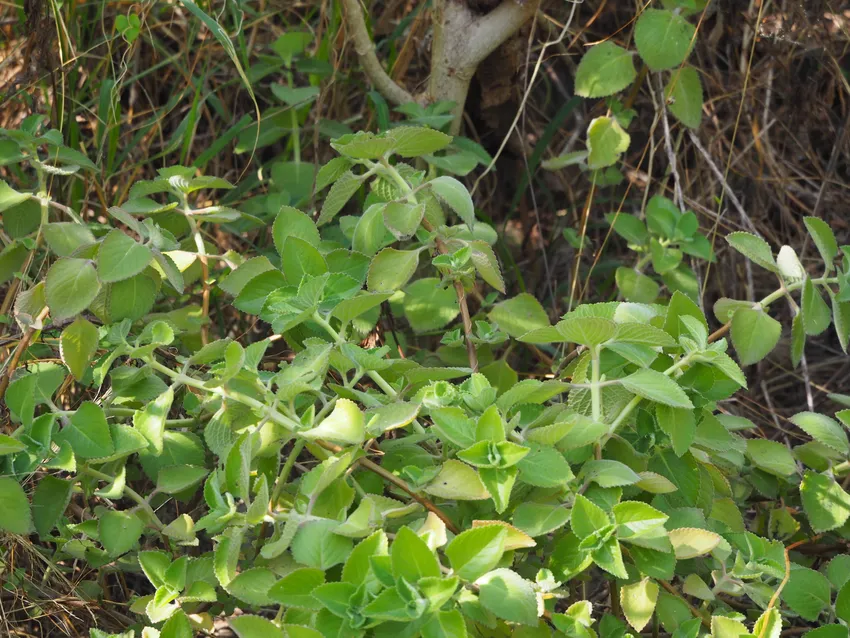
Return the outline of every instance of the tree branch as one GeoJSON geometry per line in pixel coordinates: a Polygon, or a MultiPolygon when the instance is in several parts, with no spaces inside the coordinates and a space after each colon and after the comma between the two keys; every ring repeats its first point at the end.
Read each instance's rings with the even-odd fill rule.
{"type": "Polygon", "coordinates": [[[463,62],[467,65],[477,65],[521,28],[523,24],[534,15],[539,5],[539,0],[527,0],[521,4],[516,0],[504,0],[497,8],[473,22],[467,36],[467,52],[463,62]]]}
{"type": "Polygon", "coordinates": [[[377,90],[388,100],[398,105],[414,101],[413,95],[395,82],[387,73],[376,56],[374,44],[368,32],[360,5],[358,0],[343,0],[346,16],[346,22],[354,40],[355,48],[364,71],[377,90]]]}

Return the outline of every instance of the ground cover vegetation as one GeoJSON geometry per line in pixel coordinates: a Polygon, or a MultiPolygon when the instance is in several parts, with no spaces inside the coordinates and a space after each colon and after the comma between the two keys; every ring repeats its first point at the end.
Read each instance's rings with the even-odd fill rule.
{"type": "Polygon", "coordinates": [[[4,635],[107,638],[443,636],[447,637],[805,636],[835,638],[850,636],[850,392],[846,352],[850,335],[850,245],[846,217],[849,12],[829,4],[671,0],[643,3],[432,0],[428,2],[52,1],[3,4],[4,95],[0,113],[0,283],[2,432],[0,436],[0,626],[4,635]]]}

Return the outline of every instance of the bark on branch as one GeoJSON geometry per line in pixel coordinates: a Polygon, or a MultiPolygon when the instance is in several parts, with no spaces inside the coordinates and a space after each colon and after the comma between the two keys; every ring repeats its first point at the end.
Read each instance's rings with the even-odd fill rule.
{"type": "Polygon", "coordinates": [[[358,0],[343,0],[347,19],[346,22],[354,40],[355,49],[364,71],[375,87],[386,99],[398,105],[414,101],[414,97],[409,92],[399,85],[388,75],[376,54],[375,47],[368,32],[360,5],[358,0]]]}
{"type": "Polygon", "coordinates": [[[445,100],[455,102],[454,119],[450,132],[455,135],[459,130],[464,106],[471,81],[480,63],[515,33],[536,12],[540,0],[528,0],[522,5],[515,0],[505,0],[494,10],[483,16],[476,14],[465,3],[454,0],[436,0],[433,17],[434,31],[431,65],[431,75],[428,88],[428,96],[431,101],[445,100]]]}

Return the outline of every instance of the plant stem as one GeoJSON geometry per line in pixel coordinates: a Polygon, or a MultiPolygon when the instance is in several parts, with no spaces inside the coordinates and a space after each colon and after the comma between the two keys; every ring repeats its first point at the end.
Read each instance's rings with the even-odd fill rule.
{"type": "MultiPolygon", "coordinates": [[[[154,526],[158,531],[162,530],[164,526],[149,503],[143,497],[130,487],[125,485],[124,490],[127,496],[137,503],[143,509],[144,509],[151,518],[154,526]]],[[[106,482],[113,482],[115,478],[84,465],[79,467],[80,472],[106,482]]]]}
{"type": "MultiPolygon", "coordinates": [[[[284,415],[255,399],[222,387],[209,388],[203,382],[183,374],[174,371],[151,358],[145,361],[155,370],[169,377],[177,383],[184,385],[201,389],[212,394],[247,405],[262,413],[263,417],[281,425],[300,437],[299,430],[301,426],[298,422],[284,415]]],[[[453,524],[446,514],[430,501],[416,492],[401,479],[370,460],[363,458],[358,460],[359,464],[403,490],[429,511],[441,518],[449,529],[455,533],[459,533],[459,529],[453,524]]],[[[343,448],[337,445],[316,439],[315,444],[334,453],[339,453],[343,448]]]]}
{"type": "MultiPolygon", "coordinates": [[[[787,285],[784,285],[758,302],[754,306],[759,305],[764,311],[768,308],[770,304],[779,299],[788,293],[801,289],[804,284],[805,279],[797,282],[793,282],[787,285]]],[[[721,338],[730,330],[732,322],[730,320],[709,336],[709,342],[714,342],[721,338]]],[[[825,277],[811,279],[812,284],[826,286],[839,283],[839,277],[825,277]]]]}
{"type": "MultiPolygon", "coordinates": [[[[617,429],[638,405],[644,398],[636,395],[620,412],[609,427],[608,432],[604,437],[599,444],[601,450],[607,442],[615,433],[617,429]]],[[[684,357],[664,371],[664,375],[669,376],[689,363],[692,357],[689,355],[684,357]]]]}
{"type": "MultiPolygon", "coordinates": [[[[314,312],[312,319],[328,332],[328,333],[338,346],[347,342],[318,312],[314,312]]],[[[366,373],[380,388],[388,396],[394,399],[397,398],[397,393],[383,377],[376,371],[366,371],[366,373]]]]}
{"type": "Polygon", "coordinates": [[[300,438],[295,441],[292,449],[289,454],[286,461],[279,474],[276,481],[270,501],[270,508],[273,511],[291,471],[298,457],[305,445],[306,441],[300,438]]]}
{"type": "MultiPolygon", "coordinates": [[[[477,354],[472,338],[473,332],[471,318],[468,307],[466,294],[463,285],[460,281],[454,280],[454,286],[463,323],[468,360],[473,373],[478,372],[478,363],[477,354]]],[[[411,204],[417,204],[418,200],[410,186],[395,168],[385,158],[381,160],[383,172],[396,182],[411,204]]],[[[438,251],[442,254],[449,254],[449,250],[440,238],[436,236],[435,243],[438,251]]],[[[424,216],[420,225],[431,233],[435,230],[433,226],[424,216]]]]}
{"type": "MultiPolygon", "coordinates": [[[[4,397],[12,376],[22,356],[27,349],[32,338],[36,331],[36,328],[30,326],[17,345],[11,359],[5,372],[0,380],[0,399],[1,401],[4,397]]],[[[40,323],[46,318],[49,311],[48,307],[44,307],[36,319],[36,324],[40,323]]],[[[9,422],[7,431],[11,432],[11,422],[9,422]]]]}
{"type": "MultiPolygon", "coordinates": [[[[601,398],[600,375],[600,346],[595,346],[590,349],[591,357],[591,380],[590,387],[592,410],[592,419],[598,423],[602,420],[601,398]]],[[[595,457],[597,460],[602,458],[602,441],[595,443],[595,457]]]]}
{"type": "MultiPolygon", "coordinates": [[[[192,216],[188,205],[184,196],[184,216],[188,223],[195,243],[198,254],[198,258],[201,264],[203,293],[202,294],[202,316],[206,321],[209,315],[210,291],[208,261],[204,242],[200,230],[199,225],[192,216]]],[[[207,322],[205,321],[201,328],[201,341],[204,346],[208,343],[209,335],[209,328],[207,322]]]]}
{"type": "Polygon", "coordinates": [[[594,421],[599,422],[602,418],[601,401],[600,376],[600,347],[596,346],[590,349],[591,355],[591,382],[590,387],[592,407],[592,417],[594,421]]]}

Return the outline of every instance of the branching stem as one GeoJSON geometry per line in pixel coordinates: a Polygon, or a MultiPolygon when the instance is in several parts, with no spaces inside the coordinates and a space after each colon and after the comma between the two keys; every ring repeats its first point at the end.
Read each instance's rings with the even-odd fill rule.
{"type": "MultiPolygon", "coordinates": [[[[455,279],[454,286],[463,324],[467,354],[470,366],[474,373],[478,371],[478,362],[476,349],[472,340],[473,330],[470,312],[468,306],[466,292],[461,282],[455,279]]],[[[413,190],[396,169],[385,159],[381,163],[384,173],[396,182],[411,204],[418,204],[413,190]]],[[[435,241],[437,250],[442,254],[449,254],[449,250],[443,241],[438,236],[435,241]]],[[[435,230],[433,226],[424,216],[420,225],[431,233],[435,230]]]]}

